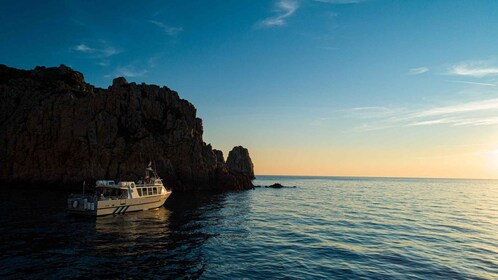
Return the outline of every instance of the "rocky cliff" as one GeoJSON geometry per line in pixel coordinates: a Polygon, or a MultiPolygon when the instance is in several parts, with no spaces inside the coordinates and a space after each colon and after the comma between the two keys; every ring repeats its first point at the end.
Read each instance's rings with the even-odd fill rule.
{"type": "MultiPolygon", "coordinates": [[[[149,161],[154,163],[158,172],[173,189],[178,191],[193,190],[237,190],[251,188],[254,173],[231,168],[224,161],[223,154],[204,143],[202,137],[203,131],[202,120],[196,117],[196,108],[169,88],[143,84],[129,83],[123,78],[115,79],[112,86],[106,89],[97,88],[85,82],[82,74],[63,65],[53,68],[37,67],[33,70],[20,70],[0,65],[0,181],[41,184],[80,185],[84,179],[88,182],[103,178],[114,178],[134,180],[140,177],[149,161]]],[[[250,158],[247,152],[246,165],[250,158]]]]}

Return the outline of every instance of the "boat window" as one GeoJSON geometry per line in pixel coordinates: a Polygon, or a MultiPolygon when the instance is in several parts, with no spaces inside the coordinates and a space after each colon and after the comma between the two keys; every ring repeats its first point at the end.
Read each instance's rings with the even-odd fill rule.
{"type": "Polygon", "coordinates": [[[157,189],[155,186],[153,189],[153,194],[157,194],[157,189]]]}
{"type": "Polygon", "coordinates": [[[147,188],[143,188],[142,190],[143,196],[147,196],[147,188]]]}
{"type": "Polygon", "coordinates": [[[142,196],[142,192],[141,188],[137,188],[138,195],[141,196],[142,196]]]}
{"type": "Polygon", "coordinates": [[[148,188],[148,195],[152,195],[153,193],[152,192],[152,188],[148,188]]]}

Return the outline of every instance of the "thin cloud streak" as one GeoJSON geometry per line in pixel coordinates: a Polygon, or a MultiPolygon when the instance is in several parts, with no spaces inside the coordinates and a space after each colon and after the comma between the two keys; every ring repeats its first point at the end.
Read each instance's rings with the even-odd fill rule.
{"type": "Polygon", "coordinates": [[[352,4],[364,2],[367,0],[315,0],[313,1],[318,2],[330,4],[352,4]]]}
{"type": "Polygon", "coordinates": [[[86,53],[91,53],[95,52],[95,49],[91,48],[84,44],[81,44],[76,46],[75,45],[74,50],[86,53]]]}
{"type": "Polygon", "coordinates": [[[498,114],[498,98],[491,99],[468,102],[454,105],[435,107],[435,108],[416,110],[410,110],[401,108],[395,109],[391,109],[383,107],[362,107],[350,109],[350,117],[361,119],[365,119],[365,116],[357,115],[357,111],[368,111],[370,115],[368,119],[374,119],[374,121],[362,124],[351,131],[368,131],[379,130],[397,127],[415,127],[441,125],[449,125],[453,127],[462,126],[481,126],[498,125],[498,117],[495,116],[498,114]]]}
{"type": "Polygon", "coordinates": [[[286,23],[286,19],[295,13],[295,12],[299,7],[298,2],[289,0],[280,0],[276,5],[276,11],[278,15],[264,19],[257,24],[258,27],[265,27],[284,26],[286,23]]]}
{"type": "Polygon", "coordinates": [[[453,119],[449,119],[445,118],[422,122],[416,122],[408,124],[407,126],[426,126],[440,124],[450,124],[453,126],[482,126],[497,125],[498,123],[498,117],[485,117],[483,118],[471,118],[453,119]]]}
{"type": "Polygon", "coordinates": [[[455,122],[455,120],[446,118],[441,118],[443,119],[439,119],[424,121],[418,121],[411,123],[407,124],[407,126],[424,126],[442,124],[450,124],[455,122]]]}
{"type": "Polygon", "coordinates": [[[491,61],[470,61],[468,62],[463,62],[457,65],[452,66],[448,71],[449,75],[466,76],[470,77],[481,78],[491,76],[498,76],[498,67],[490,66],[491,61]]]}
{"type": "Polygon", "coordinates": [[[184,31],[183,27],[172,27],[167,25],[162,22],[157,21],[153,20],[149,20],[149,23],[153,24],[163,30],[167,35],[171,36],[175,36],[184,31]]]}
{"type": "Polygon", "coordinates": [[[400,108],[396,109],[385,107],[377,107],[373,106],[375,107],[358,107],[352,108],[347,114],[354,118],[368,119],[385,118],[395,116],[400,113],[400,108]]]}
{"type": "Polygon", "coordinates": [[[117,74],[126,77],[140,77],[144,76],[148,72],[146,69],[138,70],[133,67],[129,66],[124,66],[126,67],[118,67],[116,71],[117,74]]]}
{"type": "Polygon", "coordinates": [[[497,84],[485,83],[478,82],[464,81],[454,80],[450,80],[447,82],[458,83],[469,84],[473,85],[490,86],[495,87],[496,85],[497,84]]]}
{"type": "Polygon", "coordinates": [[[498,123],[498,117],[489,117],[491,118],[472,119],[467,119],[461,120],[458,122],[454,124],[457,126],[480,126],[497,125],[498,123]]]}
{"type": "Polygon", "coordinates": [[[114,48],[110,47],[102,48],[94,48],[82,43],[82,44],[77,45],[72,49],[75,51],[81,52],[82,53],[95,55],[99,57],[109,57],[114,55],[118,53],[118,51],[114,48]]]}
{"type": "Polygon", "coordinates": [[[121,66],[116,68],[114,72],[106,75],[104,75],[104,78],[127,77],[132,78],[137,77],[141,77],[145,76],[148,72],[148,70],[146,69],[139,69],[132,65],[127,65],[125,66],[121,66]]]}
{"type": "Polygon", "coordinates": [[[104,67],[106,67],[110,65],[109,61],[105,60],[104,61],[98,62],[97,65],[104,67]]]}
{"type": "Polygon", "coordinates": [[[429,71],[429,68],[425,67],[419,67],[417,68],[413,68],[409,69],[408,75],[419,75],[425,73],[429,71]]]}
{"type": "Polygon", "coordinates": [[[475,112],[498,109],[498,99],[489,99],[487,100],[477,101],[473,102],[469,102],[456,105],[440,107],[427,110],[413,114],[411,115],[415,118],[434,116],[438,116],[442,115],[464,113],[475,112]]]}

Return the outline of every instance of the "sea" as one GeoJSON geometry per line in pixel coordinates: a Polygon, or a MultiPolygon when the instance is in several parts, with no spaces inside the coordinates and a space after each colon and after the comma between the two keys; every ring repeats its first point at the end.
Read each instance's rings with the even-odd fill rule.
{"type": "Polygon", "coordinates": [[[155,210],[95,218],[68,216],[65,212],[67,192],[3,186],[0,196],[0,279],[280,279],[498,279],[498,181],[486,180],[326,177],[258,176],[254,185],[266,186],[277,182],[291,188],[275,189],[262,187],[240,192],[173,194],[162,208],[155,210]]]}

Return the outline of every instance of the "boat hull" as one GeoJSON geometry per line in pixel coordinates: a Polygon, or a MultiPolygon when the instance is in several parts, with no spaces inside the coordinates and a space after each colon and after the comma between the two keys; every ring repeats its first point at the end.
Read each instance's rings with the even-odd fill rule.
{"type": "Polygon", "coordinates": [[[167,192],[162,194],[128,199],[119,199],[99,200],[93,202],[85,198],[72,199],[68,199],[68,213],[81,215],[94,216],[117,215],[137,211],[143,211],[157,208],[162,206],[171,194],[171,192],[167,192]],[[79,201],[76,204],[75,201],[79,201]]]}

